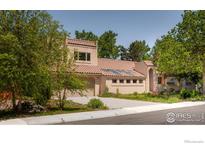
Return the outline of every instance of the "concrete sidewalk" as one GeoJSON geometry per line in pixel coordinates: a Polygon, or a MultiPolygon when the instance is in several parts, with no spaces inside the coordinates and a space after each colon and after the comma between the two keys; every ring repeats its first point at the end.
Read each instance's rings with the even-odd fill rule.
{"type": "Polygon", "coordinates": [[[100,111],[84,112],[68,114],[63,114],[46,116],[32,117],[26,118],[14,119],[3,121],[0,122],[0,125],[34,125],[53,124],[57,124],[69,122],[85,120],[96,119],[101,118],[112,117],[116,116],[133,114],[150,112],[155,111],[157,111],[169,109],[173,109],[187,107],[202,105],[205,105],[205,102],[182,102],[184,103],[166,104],[150,105],[146,106],[142,106],[125,108],[120,109],[108,110],[100,111]]]}

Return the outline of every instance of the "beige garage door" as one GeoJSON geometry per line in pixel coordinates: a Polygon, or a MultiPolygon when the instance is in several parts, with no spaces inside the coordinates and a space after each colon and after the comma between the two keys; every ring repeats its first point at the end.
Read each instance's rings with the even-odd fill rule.
{"type": "Polygon", "coordinates": [[[83,92],[84,95],[89,96],[94,96],[95,80],[91,78],[90,77],[87,81],[87,87],[86,85],[87,89],[86,87],[87,90],[83,92]]]}

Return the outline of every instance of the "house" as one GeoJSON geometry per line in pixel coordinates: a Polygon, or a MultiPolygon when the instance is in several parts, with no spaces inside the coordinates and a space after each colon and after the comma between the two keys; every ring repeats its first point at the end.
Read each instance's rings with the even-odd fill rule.
{"type": "Polygon", "coordinates": [[[155,69],[153,63],[150,61],[136,62],[132,61],[112,60],[114,59],[98,58],[97,55],[97,42],[93,41],[82,40],[72,39],[67,39],[66,43],[69,49],[74,56],[75,60],[75,71],[78,73],[83,75],[87,81],[87,90],[83,93],[88,96],[97,96],[103,94],[104,92],[119,93],[125,94],[132,93],[137,92],[135,93],[153,92],[157,91],[157,77],[155,69]]]}

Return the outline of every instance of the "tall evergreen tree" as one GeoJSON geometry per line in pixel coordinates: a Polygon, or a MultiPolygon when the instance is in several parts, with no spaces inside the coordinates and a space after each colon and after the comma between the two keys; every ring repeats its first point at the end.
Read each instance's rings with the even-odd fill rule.
{"type": "Polygon", "coordinates": [[[98,56],[102,58],[109,58],[114,59],[118,57],[119,56],[118,51],[118,46],[116,44],[116,38],[118,34],[117,34],[110,30],[111,31],[107,31],[102,34],[99,38],[98,43],[98,56]]]}

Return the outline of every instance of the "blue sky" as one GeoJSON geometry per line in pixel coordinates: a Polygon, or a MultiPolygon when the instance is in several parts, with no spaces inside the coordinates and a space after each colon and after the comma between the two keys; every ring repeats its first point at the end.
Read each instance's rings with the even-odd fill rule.
{"type": "Polygon", "coordinates": [[[80,30],[91,31],[96,34],[99,35],[106,31],[111,30],[118,33],[117,43],[128,47],[131,42],[137,40],[145,40],[151,48],[153,46],[157,38],[159,38],[166,33],[181,20],[181,15],[184,11],[79,11],[75,11],[47,11],[52,15],[54,19],[58,20],[64,27],[67,31],[71,33],[71,37],[74,37],[75,30],[80,30]]]}

